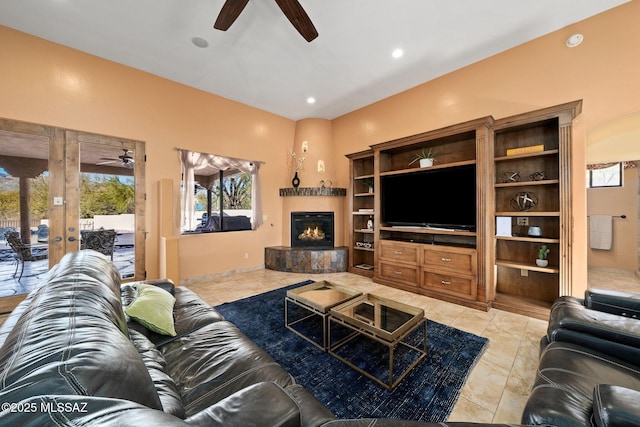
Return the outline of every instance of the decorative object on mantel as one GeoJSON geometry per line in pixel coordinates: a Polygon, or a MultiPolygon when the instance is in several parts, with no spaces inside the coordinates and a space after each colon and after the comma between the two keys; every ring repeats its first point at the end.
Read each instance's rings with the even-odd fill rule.
{"type": "Polygon", "coordinates": [[[519,192],[510,200],[510,206],[514,209],[521,211],[528,211],[534,208],[538,205],[538,197],[536,193],[532,192],[519,192]]]}
{"type": "Polygon", "coordinates": [[[419,161],[420,168],[431,167],[435,161],[434,157],[435,153],[430,147],[427,151],[423,148],[420,152],[416,154],[414,159],[408,164],[411,165],[417,161],[419,161]]]}
{"type": "Polygon", "coordinates": [[[346,197],[347,192],[346,188],[322,187],[300,187],[296,188],[279,188],[279,194],[281,197],[296,196],[333,196],[346,197]]]}
{"type": "Polygon", "coordinates": [[[321,180],[320,183],[320,187],[323,188],[332,187],[332,181],[327,179],[328,180],[321,180]]]}
{"type": "Polygon", "coordinates": [[[544,244],[540,246],[539,250],[538,257],[536,260],[536,265],[540,266],[541,267],[545,267],[548,265],[548,261],[547,256],[550,251],[547,246],[544,244]]]}
{"type": "Polygon", "coordinates": [[[504,172],[503,177],[504,175],[503,182],[504,183],[515,182],[519,182],[520,180],[520,175],[518,171],[507,171],[509,172],[504,172]]]}
{"type": "Polygon", "coordinates": [[[540,181],[545,179],[546,177],[546,175],[544,171],[537,171],[533,173],[529,176],[529,177],[531,181],[540,181]]]}
{"type": "Polygon", "coordinates": [[[292,185],[294,188],[298,188],[300,184],[300,180],[298,176],[298,171],[302,168],[304,160],[306,159],[306,156],[301,156],[303,157],[297,158],[296,152],[292,151],[291,152],[291,156],[295,162],[295,169],[294,176],[292,180],[292,185]]]}

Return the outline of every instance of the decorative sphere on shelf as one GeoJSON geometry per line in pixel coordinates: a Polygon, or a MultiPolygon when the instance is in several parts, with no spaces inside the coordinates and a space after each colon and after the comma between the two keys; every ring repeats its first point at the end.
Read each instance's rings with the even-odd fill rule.
{"type": "Polygon", "coordinates": [[[510,204],[511,208],[520,211],[528,211],[535,208],[538,204],[538,197],[536,193],[530,192],[519,192],[511,198],[510,204]]]}

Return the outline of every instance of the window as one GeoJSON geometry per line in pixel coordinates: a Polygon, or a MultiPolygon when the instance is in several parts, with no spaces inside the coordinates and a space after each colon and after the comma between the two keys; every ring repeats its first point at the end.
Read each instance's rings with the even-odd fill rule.
{"type": "Polygon", "coordinates": [[[587,187],[590,188],[613,187],[618,187],[622,186],[622,163],[616,163],[612,164],[594,165],[589,165],[587,172],[587,187]]]}
{"type": "Polygon", "coordinates": [[[258,190],[259,185],[258,172],[261,162],[251,161],[183,150],[179,150],[182,164],[182,221],[181,228],[183,233],[202,233],[249,230],[257,228],[261,223],[262,213],[259,205],[258,190]]]}

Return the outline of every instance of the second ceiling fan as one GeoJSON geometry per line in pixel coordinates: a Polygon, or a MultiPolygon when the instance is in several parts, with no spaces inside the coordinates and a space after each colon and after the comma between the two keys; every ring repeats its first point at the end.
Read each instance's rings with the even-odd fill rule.
{"type": "MultiPolygon", "coordinates": [[[[315,39],[319,34],[305,11],[297,0],[275,0],[282,11],[299,33],[309,42],[315,39]]],[[[226,0],[220,12],[214,25],[215,29],[225,31],[233,24],[247,4],[249,0],[226,0]]]]}

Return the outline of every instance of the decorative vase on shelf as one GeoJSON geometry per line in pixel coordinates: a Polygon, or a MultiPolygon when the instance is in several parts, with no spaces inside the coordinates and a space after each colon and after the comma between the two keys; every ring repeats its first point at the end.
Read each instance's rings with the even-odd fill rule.
{"type": "Polygon", "coordinates": [[[292,180],[292,185],[294,188],[298,188],[300,184],[300,180],[298,176],[298,172],[296,170],[294,176],[292,180]]]}
{"type": "Polygon", "coordinates": [[[422,159],[419,159],[419,164],[420,168],[430,167],[433,166],[433,159],[431,158],[426,158],[422,159]]]}
{"type": "Polygon", "coordinates": [[[536,259],[536,265],[540,267],[547,267],[548,265],[548,260],[546,259],[538,259],[540,258],[536,259]]]}

